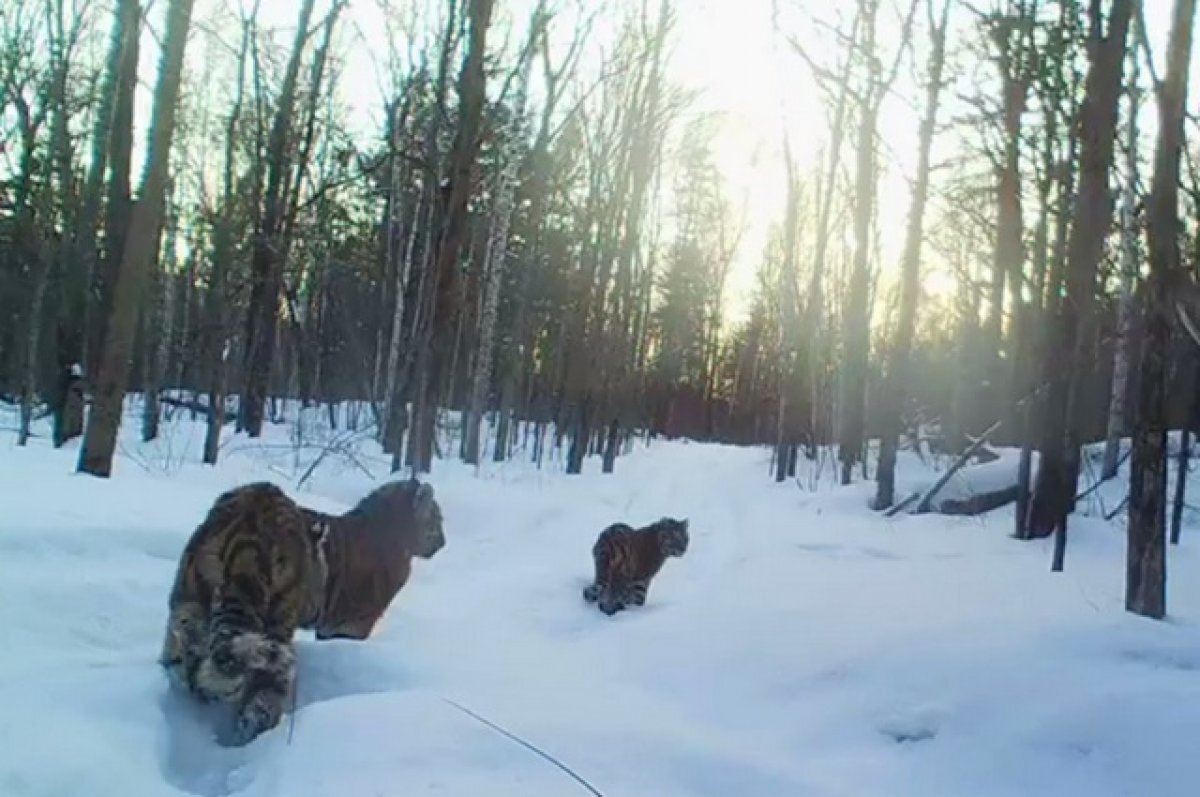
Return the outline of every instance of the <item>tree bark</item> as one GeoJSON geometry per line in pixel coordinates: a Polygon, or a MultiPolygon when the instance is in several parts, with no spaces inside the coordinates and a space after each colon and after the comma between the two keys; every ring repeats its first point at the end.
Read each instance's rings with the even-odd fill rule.
{"type": "Polygon", "coordinates": [[[161,221],[168,175],[169,155],[174,131],[184,53],[194,0],[171,0],[167,13],[167,24],[159,75],[155,93],[145,165],[139,198],[131,216],[129,233],[117,276],[113,303],[96,383],[96,390],[79,459],[79,471],[102,477],[110,476],[130,364],[131,345],[137,316],[136,303],[157,239],[155,232],[161,221]]]}
{"type": "MultiPolygon", "coordinates": [[[[871,97],[860,101],[854,189],[854,253],[843,316],[843,355],[840,409],[839,452],[842,484],[850,484],[854,465],[858,462],[863,447],[865,431],[865,395],[869,350],[869,260],[872,243],[870,233],[875,211],[876,183],[876,131],[878,107],[871,97]]],[[[877,2],[867,0],[864,49],[873,64],[877,62],[875,51],[875,22],[877,2]]]]}
{"type": "MultiPolygon", "coordinates": [[[[990,31],[997,47],[1002,96],[1003,154],[998,169],[996,192],[996,234],[993,254],[991,291],[983,336],[986,347],[986,364],[976,409],[978,425],[996,416],[1002,409],[1003,396],[1009,395],[1003,358],[1005,345],[1003,320],[1005,287],[1009,287],[1014,312],[1019,312],[1022,302],[1024,248],[1023,237],[1020,155],[1023,117],[1026,109],[1032,73],[1029,63],[1028,49],[1032,47],[1033,11],[1025,2],[1018,2],[1016,7],[991,20],[990,31]]],[[[1014,336],[1021,331],[1014,328],[1014,336]]]]}
{"type": "Polygon", "coordinates": [[[245,73],[252,32],[257,20],[259,4],[257,0],[250,16],[242,21],[242,31],[239,49],[234,100],[226,125],[222,185],[222,201],[213,232],[213,256],[209,283],[204,306],[204,386],[209,395],[203,461],[215,465],[218,459],[221,431],[225,423],[226,371],[228,352],[228,336],[226,308],[227,277],[233,255],[233,239],[235,179],[234,175],[238,138],[238,128],[244,100],[245,73]]]}
{"type": "Polygon", "coordinates": [[[144,386],[143,395],[142,438],[144,442],[156,439],[159,432],[162,382],[168,368],[175,308],[175,277],[168,269],[174,261],[174,241],[175,231],[172,222],[166,221],[173,226],[167,233],[168,238],[166,258],[159,251],[158,241],[164,230],[160,227],[156,232],[151,261],[151,289],[148,304],[142,311],[149,314],[150,323],[146,325],[147,334],[143,378],[144,386]]]}
{"type": "Polygon", "coordinates": [[[880,108],[895,79],[901,54],[908,45],[916,3],[912,2],[899,38],[898,49],[890,73],[885,74],[878,47],[877,26],[879,0],[863,0],[860,8],[862,31],[860,54],[866,61],[866,76],[858,98],[859,110],[854,188],[854,252],[843,315],[843,359],[840,408],[839,453],[842,484],[851,482],[854,465],[860,461],[865,446],[866,394],[870,347],[871,273],[872,228],[876,212],[877,190],[877,130],[880,108]]]}
{"type": "Polygon", "coordinates": [[[90,339],[86,372],[90,381],[97,377],[108,322],[111,316],[117,275],[123,255],[132,206],[130,179],[132,160],[133,121],[141,24],[141,10],[139,0],[120,0],[118,12],[123,40],[113,102],[113,115],[107,145],[109,180],[104,211],[105,226],[104,255],[93,274],[92,285],[92,298],[88,305],[91,316],[89,327],[90,339]]]}
{"type": "Polygon", "coordinates": [[[1151,191],[1148,203],[1148,233],[1150,272],[1143,304],[1144,326],[1140,359],[1139,394],[1133,439],[1128,517],[1128,535],[1125,606],[1129,612],[1160,620],[1166,615],[1166,586],[1165,517],[1167,471],[1166,356],[1170,339],[1172,298],[1168,290],[1169,282],[1183,270],[1179,246],[1178,183],[1196,0],[1176,0],[1167,55],[1167,74],[1158,92],[1159,129],[1151,191]]]}
{"type": "Polygon", "coordinates": [[[1136,306],[1134,300],[1134,285],[1140,265],[1139,258],[1139,244],[1140,232],[1136,216],[1138,172],[1138,65],[1141,57],[1135,56],[1131,59],[1128,94],[1129,100],[1124,182],[1121,207],[1120,294],[1118,306],[1117,334],[1113,363],[1113,371],[1101,479],[1112,479],[1117,473],[1120,450],[1120,440],[1125,428],[1126,402],[1132,351],[1132,324],[1136,306]]]}
{"type": "Polygon", "coordinates": [[[467,233],[468,204],[473,188],[474,167],[480,143],[479,134],[486,95],[484,59],[494,0],[471,0],[469,14],[469,43],[459,82],[460,103],[457,130],[451,158],[450,184],[445,193],[441,235],[438,240],[436,257],[433,261],[436,303],[433,316],[429,321],[432,325],[431,353],[422,385],[416,432],[418,436],[417,459],[414,463],[416,471],[429,472],[432,465],[432,443],[436,428],[437,398],[452,357],[459,306],[459,256],[467,233]]]}
{"type": "Polygon", "coordinates": [[[925,112],[920,128],[917,175],[907,226],[902,268],[899,314],[890,367],[884,386],[880,412],[881,432],[880,454],[876,474],[877,488],[874,509],[884,509],[892,505],[895,499],[895,465],[904,399],[910,390],[911,353],[920,288],[920,266],[924,215],[928,196],[932,142],[935,130],[945,62],[946,35],[950,3],[943,0],[940,19],[933,29],[925,112]]]}
{"type": "Polygon", "coordinates": [[[315,0],[303,0],[292,49],[286,69],[268,141],[267,158],[267,183],[263,206],[255,234],[251,266],[251,291],[246,323],[244,360],[245,382],[239,404],[240,423],[251,438],[260,436],[275,351],[278,309],[282,287],[282,228],[285,209],[285,193],[290,172],[288,142],[294,112],[298,74],[315,0]]]}
{"type": "Polygon", "coordinates": [[[1112,162],[1127,34],[1134,0],[1113,0],[1105,35],[1099,34],[1100,19],[1094,20],[1095,33],[1078,125],[1081,146],[1079,187],[1074,201],[1067,259],[1066,290],[1044,347],[1042,369],[1049,387],[1043,406],[1041,456],[1029,512],[1029,536],[1037,538],[1056,533],[1064,537],[1076,487],[1074,464],[1078,458],[1078,432],[1072,408],[1079,365],[1088,355],[1087,343],[1095,299],[1097,271],[1112,218],[1112,200],[1108,188],[1110,167],[1112,162]]]}
{"type": "Polygon", "coordinates": [[[799,182],[791,152],[790,142],[784,137],[785,174],[787,186],[783,241],[783,258],[778,289],[779,319],[778,406],[775,457],[775,482],[780,483],[786,480],[790,451],[795,442],[792,438],[789,420],[789,399],[793,391],[797,352],[795,348],[799,312],[796,303],[797,267],[797,240],[800,222],[799,182]]]}
{"type": "MultiPolygon", "coordinates": [[[[495,330],[506,263],[509,225],[513,210],[519,160],[515,150],[520,127],[517,123],[517,129],[509,132],[510,140],[504,148],[504,162],[497,177],[495,190],[496,202],[493,212],[488,237],[486,279],[475,366],[472,378],[469,403],[463,430],[463,460],[470,464],[478,464],[480,452],[480,427],[491,383],[495,343],[495,330]]],[[[516,110],[519,119],[524,110],[519,100],[516,110]]],[[[520,94],[523,100],[524,91],[523,87],[520,94]]]]}

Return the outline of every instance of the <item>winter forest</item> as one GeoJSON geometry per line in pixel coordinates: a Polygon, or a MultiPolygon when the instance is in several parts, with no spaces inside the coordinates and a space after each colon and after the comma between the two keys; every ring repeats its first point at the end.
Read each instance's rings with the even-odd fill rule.
{"type": "MultiPolygon", "coordinates": [[[[462,557],[472,544],[523,546],[521,574],[541,556],[591,577],[591,540],[625,513],[690,516],[690,558],[667,564],[645,610],[611,626],[629,648],[672,634],[672,612],[712,591],[747,557],[774,560],[747,580],[799,591],[784,570],[840,593],[832,572],[867,581],[889,556],[935,586],[896,588],[919,611],[981,623],[1024,591],[1054,646],[1096,630],[1079,648],[1045,654],[1096,687],[1124,678],[1085,660],[1102,638],[1159,659],[1172,697],[1132,711],[1141,743],[1111,729],[1084,745],[1099,757],[1095,771],[1013,744],[993,754],[1046,780],[1008,780],[997,794],[1193,793],[1200,769],[1147,744],[1200,731],[1169,706],[1200,696],[1180,675],[1199,666],[1200,565],[1186,543],[1200,527],[1189,475],[1200,418],[1200,198],[1193,81],[1193,0],[0,0],[0,493],[16,514],[0,524],[0,560],[54,569],[30,529],[71,535],[61,544],[102,551],[81,528],[170,528],[168,564],[219,490],[262,477],[345,508],[379,479],[415,477],[435,484],[446,515],[447,555],[417,567],[384,636],[366,669],[386,681],[418,642],[444,688],[469,682],[511,718],[524,715],[465,675],[425,622],[455,622],[430,594],[486,596],[462,557]],[[969,557],[990,592],[956,610],[951,565],[932,563],[940,555],[969,557]],[[1082,578],[1107,597],[1065,610],[1064,633],[1049,633],[1059,601],[1078,601],[1082,578]],[[1106,782],[1096,771],[1130,759],[1157,771],[1158,785],[1123,770],[1106,782]],[[553,523],[579,526],[559,559],[553,523]],[[506,530],[476,540],[465,517],[506,530]],[[823,524],[819,544],[793,530],[823,524]],[[848,550],[880,561],[845,565],[848,550]]],[[[968,747],[903,762],[856,739],[849,722],[825,741],[771,713],[772,745],[816,745],[833,757],[816,770],[732,753],[759,736],[705,737],[668,765],[637,757],[630,773],[591,766],[614,794],[909,794],[895,780],[902,771],[914,795],[983,793],[986,750],[968,747]],[[855,772],[855,747],[874,764],[855,772]]],[[[243,760],[190,759],[196,744],[179,744],[165,779],[184,793],[320,794],[322,787],[243,760]]],[[[880,696],[888,744],[931,749],[956,729],[954,708],[897,709],[880,696]]],[[[803,638],[827,593],[740,599],[717,618],[768,617],[803,638]]],[[[520,644],[562,667],[564,690],[586,689],[565,675],[592,648],[551,649],[566,620],[555,614],[520,644]]],[[[306,669],[301,649],[299,714],[308,688],[359,694],[335,668],[358,669],[349,652],[306,669]]],[[[1042,656],[1031,629],[978,643],[1021,667],[1042,656]]],[[[732,706],[781,700],[738,688],[704,709],[713,726],[744,723],[732,706]]],[[[571,698],[583,711],[640,712],[639,692],[615,675],[612,707],[571,698]]],[[[13,762],[0,768],[19,794],[64,794],[13,762]]],[[[652,648],[664,667],[723,652],[689,635],[687,654],[652,648]]],[[[680,738],[690,721],[655,703],[654,738],[680,738]]],[[[957,648],[924,676],[960,680],[973,664],[957,648]]],[[[856,596],[830,623],[884,622],[856,596]]],[[[150,577],[144,600],[158,611],[169,587],[169,568],[150,577]]],[[[673,691],[648,670],[628,677],[661,702],[673,691]]],[[[388,712],[433,711],[397,690],[388,712]]],[[[557,721],[530,713],[524,724],[555,740],[557,721]]],[[[173,793],[158,778],[113,794],[173,793]]],[[[1092,721],[1124,723],[1129,706],[1118,702],[1092,721]]],[[[577,761],[589,761],[584,739],[558,738],[577,761]]],[[[763,663],[761,689],[793,689],[763,663]]],[[[559,786],[512,786],[512,794],[569,794],[559,786]]],[[[357,733],[340,714],[324,735],[357,733]]],[[[563,617],[580,610],[569,578],[563,617]]],[[[1046,711],[1050,687],[1023,697],[1046,711]]],[[[101,606],[89,622],[124,623],[101,606]]],[[[449,793],[511,793],[455,784],[449,793]]]]}

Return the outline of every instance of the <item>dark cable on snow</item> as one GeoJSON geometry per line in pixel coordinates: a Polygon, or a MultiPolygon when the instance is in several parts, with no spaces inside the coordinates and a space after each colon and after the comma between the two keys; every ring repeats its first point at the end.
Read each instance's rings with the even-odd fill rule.
{"type": "Polygon", "coordinates": [[[579,775],[563,763],[549,754],[511,732],[490,721],[469,709],[446,697],[442,697],[442,700],[467,715],[527,749],[550,763],[562,771],[586,789],[595,797],[604,797],[599,791],[579,775]]]}

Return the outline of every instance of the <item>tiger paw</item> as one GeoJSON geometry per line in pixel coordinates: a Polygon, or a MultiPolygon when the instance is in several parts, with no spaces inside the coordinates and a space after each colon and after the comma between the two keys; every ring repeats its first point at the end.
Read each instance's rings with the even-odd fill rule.
{"type": "Polygon", "coordinates": [[[597,600],[599,591],[597,585],[592,584],[583,589],[582,596],[585,601],[591,603],[597,600]]]}
{"type": "Polygon", "coordinates": [[[227,733],[221,741],[227,746],[238,747],[247,745],[263,733],[278,725],[281,713],[272,701],[260,697],[251,700],[239,710],[227,733]]]}

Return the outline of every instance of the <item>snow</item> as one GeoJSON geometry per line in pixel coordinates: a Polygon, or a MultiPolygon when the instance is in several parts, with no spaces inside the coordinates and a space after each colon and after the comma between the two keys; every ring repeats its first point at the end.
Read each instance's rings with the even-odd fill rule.
{"type": "MultiPolygon", "coordinates": [[[[212,739],[212,714],[172,691],[155,661],[165,621],[166,597],[182,544],[219,491],[252,479],[270,479],[316,509],[341,510],[387,475],[387,459],[364,434],[328,431],[315,410],[255,441],[227,436],[218,468],[199,465],[204,430],[178,415],[154,444],[136,442],[136,407],[130,407],[113,479],[75,475],[76,444],[55,452],[43,424],[28,449],[17,449],[12,431],[0,432],[0,793],[9,797],[77,795],[445,795],[547,797],[589,793],[560,769],[455,707],[454,702],[517,735],[566,764],[607,797],[775,796],[854,797],[1193,795],[1200,780],[1200,763],[1191,750],[1200,734],[1200,523],[1188,512],[1181,546],[1169,550],[1169,621],[1156,623],[1123,612],[1124,530],[1092,505],[1117,506],[1125,490],[1118,479],[1086,498],[1071,525],[1066,573],[1049,573],[1050,543],[1011,540],[1011,507],[973,518],[920,515],[884,519],[865,508],[874,484],[835,488],[830,467],[778,485],[768,477],[769,450],[676,442],[638,443],[607,477],[591,459],[582,476],[565,476],[559,460],[470,467],[439,461],[431,478],[446,517],[447,548],[417,569],[371,641],[299,641],[299,687],[295,716],[244,749],[222,749],[212,739]],[[590,546],[601,527],[618,520],[642,524],[664,515],[689,517],[692,542],[685,558],[669,561],[652,586],[646,607],[606,618],[579,597],[590,576],[590,546]]],[[[903,453],[898,492],[935,480],[936,472],[903,453]]]]}

